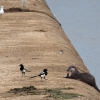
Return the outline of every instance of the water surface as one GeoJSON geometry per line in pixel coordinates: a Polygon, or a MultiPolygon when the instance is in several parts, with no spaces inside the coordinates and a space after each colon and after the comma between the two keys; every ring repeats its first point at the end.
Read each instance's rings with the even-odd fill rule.
{"type": "Polygon", "coordinates": [[[64,30],[67,36],[68,36],[76,50],[77,50],[79,54],[83,60],[86,66],[89,70],[90,72],[96,79],[97,84],[100,89],[100,60],[99,62],[100,58],[100,0],[46,0],[52,12],[56,17],[60,23],[61,23],[64,30]]]}

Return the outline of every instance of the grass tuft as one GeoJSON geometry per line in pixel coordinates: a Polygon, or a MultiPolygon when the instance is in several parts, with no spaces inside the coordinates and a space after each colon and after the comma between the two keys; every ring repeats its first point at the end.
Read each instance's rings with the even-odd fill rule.
{"type": "Polygon", "coordinates": [[[49,89],[45,91],[50,94],[49,97],[57,98],[66,99],[77,98],[81,95],[78,94],[70,93],[63,93],[62,90],[69,90],[66,88],[62,89],[58,88],[60,89],[49,89]]]}
{"type": "Polygon", "coordinates": [[[49,89],[37,89],[33,86],[30,86],[28,87],[16,88],[12,89],[9,91],[8,92],[8,93],[12,93],[19,96],[22,95],[48,95],[47,98],[51,98],[49,97],[55,98],[64,99],[68,99],[77,98],[81,96],[81,95],[73,93],[64,93],[61,91],[66,90],[74,89],[69,87],[67,88],[63,88],[49,89]]]}

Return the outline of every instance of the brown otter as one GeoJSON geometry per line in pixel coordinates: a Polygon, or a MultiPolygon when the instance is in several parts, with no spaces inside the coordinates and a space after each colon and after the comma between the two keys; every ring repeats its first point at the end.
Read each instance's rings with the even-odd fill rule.
{"type": "Polygon", "coordinates": [[[93,87],[99,92],[100,92],[100,91],[97,86],[95,80],[94,76],[93,76],[89,73],[86,72],[80,73],[75,66],[69,66],[67,70],[68,73],[66,77],[64,78],[69,78],[79,80],[88,84],[93,87]],[[71,73],[71,75],[68,74],[71,73]]]}

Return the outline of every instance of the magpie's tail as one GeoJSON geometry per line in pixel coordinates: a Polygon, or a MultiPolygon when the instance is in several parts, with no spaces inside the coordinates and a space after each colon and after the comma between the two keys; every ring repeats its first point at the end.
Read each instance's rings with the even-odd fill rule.
{"type": "Polygon", "coordinates": [[[32,71],[26,70],[26,72],[30,72],[32,71]]]}
{"type": "Polygon", "coordinates": [[[34,76],[30,77],[30,78],[34,78],[40,75],[38,75],[34,76]]]}

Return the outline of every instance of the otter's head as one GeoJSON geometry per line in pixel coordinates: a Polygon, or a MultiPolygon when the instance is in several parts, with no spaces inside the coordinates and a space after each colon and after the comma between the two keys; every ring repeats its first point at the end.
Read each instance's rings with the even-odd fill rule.
{"type": "Polygon", "coordinates": [[[77,70],[75,66],[69,66],[67,70],[67,72],[75,72],[77,70]]]}

